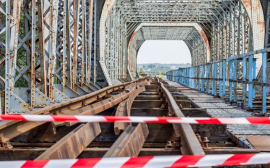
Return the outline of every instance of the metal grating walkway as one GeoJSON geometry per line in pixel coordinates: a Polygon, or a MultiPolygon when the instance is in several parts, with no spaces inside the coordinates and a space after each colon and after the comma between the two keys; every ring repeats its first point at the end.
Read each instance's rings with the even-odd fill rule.
{"type": "MultiPolygon", "coordinates": [[[[228,104],[221,100],[210,100],[212,99],[206,100],[208,99],[202,100],[193,100],[191,99],[200,98],[213,98],[215,97],[204,93],[196,93],[186,92],[186,89],[184,93],[182,94],[190,98],[195,104],[201,108],[206,108],[207,115],[211,116],[212,117],[229,117],[233,118],[238,117],[252,117],[252,112],[246,111],[241,109],[237,109],[236,106],[232,106],[228,104]]],[[[232,139],[240,146],[244,148],[254,148],[247,139],[248,136],[270,136],[270,125],[227,125],[227,135],[232,139]]],[[[169,85],[177,87],[184,87],[183,85],[167,80],[166,81],[169,85]]],[[[190,90],[194,90],[192,89],[190,88],[190,90]]]]}

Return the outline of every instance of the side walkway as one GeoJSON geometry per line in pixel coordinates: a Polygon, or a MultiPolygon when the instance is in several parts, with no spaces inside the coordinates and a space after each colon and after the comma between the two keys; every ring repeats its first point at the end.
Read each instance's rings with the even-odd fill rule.
{"type": "MultiPolygon", "coordinates": [[[[253,117],[251,112],[240,109],[235,106],[231,106],[230,104],[226,104],[224,100],[218,98],[214,98],[214,96],[210,95],[194,89],[192,89],[178,83],[165,79],[165,80],[169,85],[177,87],[180,87],[181,92],[191,100],[197,107],[202,108],[207,108],[206,112],[208,116],[215,117],[232,117],[230,118],[239,117],[253,117]]],[[[257,137],[258,136],[270,136],[270,125],[227,125],[227,130],[226,132],[229,137],[240,146],[244,148],[254,148],[248,140],[247,138],[253,136],[257,136],[255,137],[258,142],[268,141],[269,139],[257,137]]]]}

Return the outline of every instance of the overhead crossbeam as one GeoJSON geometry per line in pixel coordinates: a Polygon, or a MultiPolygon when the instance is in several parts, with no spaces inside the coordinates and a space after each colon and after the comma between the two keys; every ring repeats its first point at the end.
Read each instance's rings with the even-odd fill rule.
{"type": "Polygon", "coordinates": [[[207,36],[200,26],[196,23],[141,23],[136,29],[132,35],[129,41],[128,52],[129,67],[131,76],[136,76],[137,52],[139,48],[145,40],[183,40],[191,51],[193,65],[197,65],[203,63],[201,62],[207,63],[210,59],[210,48],[207,36]]]}

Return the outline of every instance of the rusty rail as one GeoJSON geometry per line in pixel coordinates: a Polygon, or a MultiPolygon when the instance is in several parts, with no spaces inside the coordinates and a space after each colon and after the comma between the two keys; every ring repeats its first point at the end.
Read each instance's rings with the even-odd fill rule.
{"type": "MultiPolygon", "coordinates": [[[[135,99],[141,92],[145,91],[145,86],[137,86],[135,90],[131,93],[127,99],[119,104],[116,111],[115,116],[130,116],[130,112],[132,104],[135,99]]],[[[121,132],[125,130],[129,124],[130,123],[116,122],[114,124],[114,129],[115,135],[119,135],[120,133],[121,132]]],[[[148,85],[151,83],[149,82],[147,83],[143,83],[148,85]]]]}
{"type": "MultiPolygon", "coordinates": [[[[180,136],[184,147],[186,146],[188,147],[188,151],[182,151],[183,156],[184,155],[188,154],[197,155],[203,155],[205,154],[200,143],[199,142],[195,134],[190,125],[191,124],[173,124],[173,126],[178,137],[179,136],[180,136]],[[184,143],[183,141],[184,139],[184,143]]],[[[184,117],[183,113],[182,112],[178,106],[175,100],[169,91],[164,87],[163,83],[158,81],[159,86],[163,95],[168,103],[169,115],[175,115],[178,117],[184,117]]]]}
{"type": "MultiPolygon", "coordinates": [[[[101,131],[100,127],[98,123],[88,123],[86,124],[82,124],[63,138],[58,142],[37,158],[37,160],[60,159],[72,159],[77,157],[90,143],[101,131]]],[[[148,84],[143,81],[137,83],[131,84],[125,88],[125,90],[119,94],[111,96],[110,98],[101,101],[72,111],[58,111],[57,114],[74,115],[93,115],[103,111],[123,101],[131,95],[133,95],[139,91],[144,90],[144,84],[148,84]]],[[[120,137],[119,141],[121,140],[133,142],[135,139],[141,141],[140,145],[142,146],[144,141],[146,137],[141,139],[146,131],[148,135],[148,132],[147,126],[139,124],[138,128],[131,129],[136,132],[132,134],[127,134],[131,137],[124,137],[122,140],[120,137]],[[140,137],[138,138],[135,137],[140,137]]],[[[129,146],[123,145],[123,150],[126,151],[129,146]]],[[[77,122],[69,122],[68,125],[73,125],[77,122]]],[[[135,152],[139,154],[139,149],[136,148],[135,152]]],[[[121,153],[122,152],[118,147],[118,151],[121,153]]],[[[115,153],[116,150],[111,150],[115,153]]]]}
{"type": "Polygon", "coordinates": [[[121,135],[107,152],[104,156],[105,157],[133,157],[138,156],[139,153],[149,133],[148,127],[146,123],[141,123],[134,127],[129,125],[121,135]]]}
{"type": "MultiPolygon", "coordinates": [[[[63,115],[94,115],[112,107],[122,102],[130,96],[133,92],[137,90],[138,89],[136,89],[138,85],[143,85],[146,83],[144,82],[140,82],[136,84],[131,86],[129,86],[123,91],[116,95],[112,95],[111,97],[101,101],[95,103],[90,105],[85,106],[81,108],[69,111],[68,110],[62,111],[56,111],[56,114],[63,115]]],[[[77,122],[68,122],[67,125],[70,126],[75,124],[77,122]]],[[[56,125],[60,125],[64,123],[55,122],[54,124],[56,125]]]]}
{"type": "Polygon", "coordinates": [[[74,130],[64,137],[59,141],[39,156],[36,160],[42,160],[61,159],[74,159],[78,157],[81,152],[93,141],[96,136],[98,136],[101,131],[101,129],[99,123],[85,123],[87,124],[82,124],[79,126],[74,130]]]}
{"type": "MultiPolygon", "coordinates": [[[[54,114],[60,111],[65,112],[75,110],[88,105],[96,101],[112,92],[120,89],[124,89],[127,86],[133,84],[135,85],[144,81],[146,81],[146,79],[138,79],[138,80],[131,82],[126,83],[112,86],[104,88],[96,92],[91,93],[77,98],[60,103],[54,104],[50,106],[32,111],[30,114],[47,114],[52,113],[54,114]]],[[[1,121],[0,124],[0,137],[2,137],[2,141],[4,142],[8,141],[13,138],[34,128],[43,124],[45,123],[43,122],[29,122],[7,121],[1,121]]]]}

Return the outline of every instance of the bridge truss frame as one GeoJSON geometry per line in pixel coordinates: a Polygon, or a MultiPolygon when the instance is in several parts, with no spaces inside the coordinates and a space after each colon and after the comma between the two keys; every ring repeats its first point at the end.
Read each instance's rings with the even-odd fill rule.
{"type": "MultiPolygon", "coordinates": [[[[114,0],[112,1],[106,1],[103,10],[101,18],[100,37],[100,59],[103,63],[103,66],[108,68],[103,68],[108,80],[108,84],[113,84],[115,79],[129,76],[131,78],[136,77],[136,63],[138,51],[144,40],[143,33],[137,32],[141,24],[152,23],[164,24],[189,23],[198,23],[210,43],[210,58],[209,62],[230,57],[236,55],[263,48],[264,44],[265,31],[263,11],[260,0],[226,1],[218,1],[214,2],[210,0],[201,2],[199,1],[152,1],[114,0]],[[130,39],[134,40],[132,50],[128,50],[128,59],[126,62],[118,58],[118,49],[114,47],[108,47],[107,44],[116,44],[122,43],[126,46],[126,39],[130,39]],[[126,34],[120,38],[113,38],[115,33],[114,28],[126,30],[126,34]],[[119,76],[121,71],[110,67],[117,67],[126,66],[127,63],[127,73],[119,76]],[[107,22],[113,22],[115,26],[110,29],[106,29],[111,26],[107,22]],[[135,33],[139,34],[140,38],[134,38],[135,33]],[[125,26],[121,26],[124,20],[125,26]],[[118,20],[121,24],[117,26],[118,20]]],[[[202,50],[197,51],[191,49],[193,65],[206,63],[205,54],[201,54],[202,50]]],[[[194,40],[202,38],[196,35],[197,31],[188,36],[193,36],[194,44],[199,43],[194,40]]],[[[258,64],[257,73],[261,64],[260,55],[255,55],[258,64]]],[[[174,39],[169,36],[173,33],[167,33],[160,39],[174,39]]],[[[160,33],[153,36],[162,36],[160,33]]],[[[122,45],[123,51],[126,47],[122,45]]],[[[187,43],[190,49],[191,44],[187,43]]]]}
{"type": "MultiPolygon", "coordinates": [[[[194,38],[186,39],[192,53],[193,65],[198,65],[226,58],[262,48],[264,44],[264,36],[268,42],[269,30],[266,37],[262,6],[259,0],[232,0],[224,1],[220,0],[215,3],[211,0],[201,1],[188,1],[190,2],[168,0],[163,2],[158,1],[110,0],[0,0],[0,87],[3,91],[1,95],[1,113],[27,113],[36,108],[44,107],[53,103],[59,102],[98,90],[103,87],[136,78],[136,71],[137,53],[144,40],[152,38],[142,38],[142,32],[148,28],[140,25],[157,23],[164,26],[147,26],[166,30],[171,37],[189,26],[179,28],[178,26],[174,27],[174,32],[167,24],[196,24],[200,27],[193,26],[193,30],[189,36],[194,38]],[[192,49],[203,40],[205,43],[196,50],[192,49]],[[207,49],[207,40],[210,47],[207,49]],[[178,10],[186,8],[182,12],[178,10]],[[208,51],[210,56],[206,56],[208,51]]],[[[257,73],[258,73],[261,61],[261,55],[256,53],[253,57],[257,58],[257,73]]],[[[167,39],[166,35],[160,35],[160,31],[155,31],[155,36],[167,39]]],[[[242,62],[236,65],[241,68],[242,62]]],[[[237,71],[241,77],[242,72],[237,71]]]]}

